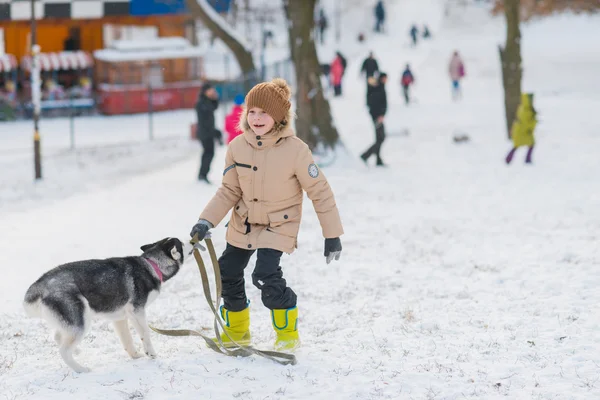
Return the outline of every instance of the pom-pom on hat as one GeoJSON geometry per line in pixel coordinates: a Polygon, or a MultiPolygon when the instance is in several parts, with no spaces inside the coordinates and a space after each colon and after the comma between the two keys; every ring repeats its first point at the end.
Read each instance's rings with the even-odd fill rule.
{"type": "Polygon", "coordinates": [[[276,78],[271,81],[258,84],[252,88],[246,97],[246,106],[248,111],[254,107],[258,107],[264,110],[274,119],[276,123],[281,123],[286,117],[291,106],[290,100],[291,96],[291,90],[286,81],[280,78],[276,78]]]}

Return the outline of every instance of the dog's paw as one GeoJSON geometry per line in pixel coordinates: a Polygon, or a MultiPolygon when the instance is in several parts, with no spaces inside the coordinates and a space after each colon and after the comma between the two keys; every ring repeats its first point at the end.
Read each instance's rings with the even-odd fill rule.
{"type": "Polygon", "coordinates": [[[134,352],[128,352],[128,353],[132,359],[137,359],[143,356],[143,354],[137,351],[132,351],[134,352]]]}
{"type": "Polygon", "coordinates": [[[150,350],[145,352],[147,356],[153,359],[155,359],[157,356],[156,352],[154,350],[150,350]]]}

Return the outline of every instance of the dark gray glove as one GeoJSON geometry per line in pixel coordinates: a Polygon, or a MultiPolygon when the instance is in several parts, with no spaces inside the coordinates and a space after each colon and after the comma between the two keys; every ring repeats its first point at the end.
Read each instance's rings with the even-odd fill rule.
{"type": "Polygon", "coordinates": [[[341,242],[339,238],[326,238],[324,246],[324,255],[326,258],[327,265],[334,259],[339,261],[342,249],[341,242]]]}
{"type": "Polygon", "coordinates": [[[209,221],[202,219],[200,219],[193,227],[189,235],[193,238],[196,234],[197,236],[198,241],[201,241],[208,237],[209,238],[210,238],[210,234],[208,233],[209,229],[213,228],[213,226],[209,221]]]}

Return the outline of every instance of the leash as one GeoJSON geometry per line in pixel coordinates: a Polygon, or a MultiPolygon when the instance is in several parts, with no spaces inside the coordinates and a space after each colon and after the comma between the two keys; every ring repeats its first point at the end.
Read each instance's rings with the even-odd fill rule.
{"type": "Polygon", "coordinates": [[[282,352],[259,350],[251,346],[245,346],[238,343],[232,339],[224,328],[223,324],[217,310],[219,309],[222,289],[220,271],[215,250],[211,239],[206,238],[205,242],[210,256],[214,271],[216,290],[216,307],[213,301],[207,271],[203,260],[199,251],[200,244],[195,235],[190,242],[194,245],[193,254],[198,266],[202,281],[203,290],[207,301],[214,315],[214,328],[217,342],[211,338],[196,330],[188,329],[181,329],[173,330],[161,329],[148,325],[152,330],[162,335],[179,337],[184,336],[194,336],[201,337],[206,342],[207,346],[216,352],[227,356],[238,357],[247,357],[253,355],[264,357],[282,365],[295,365],[297,362],[295,355],[282,352]],[[219,326],[234,346],[226,347],[223,342],[220,335],[219,326]]]}

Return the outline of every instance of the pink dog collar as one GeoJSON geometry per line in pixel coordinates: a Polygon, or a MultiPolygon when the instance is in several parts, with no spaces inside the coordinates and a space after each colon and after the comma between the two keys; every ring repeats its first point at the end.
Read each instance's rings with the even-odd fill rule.
{"type": "Polygon", "coordinates": [[[163,276],[162,272],[159,268],[157,264],[152,260],[147,258],[144,259],[153,267],[155,271],[158,276],[161,283],[163,282],[163,276]]]}

